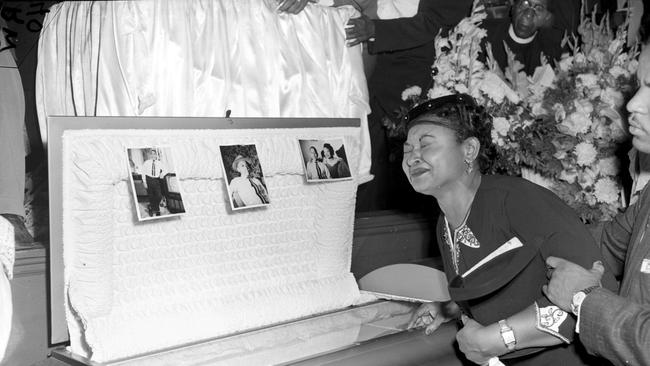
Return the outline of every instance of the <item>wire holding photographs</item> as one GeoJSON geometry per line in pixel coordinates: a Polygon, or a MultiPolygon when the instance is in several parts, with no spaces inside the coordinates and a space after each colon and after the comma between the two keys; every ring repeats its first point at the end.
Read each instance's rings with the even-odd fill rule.
{"type": "Polygon", "coordinates": [[[232,145],[220,146],[221,159],[228,190],[231,206],[233,210],[269,205],[270,201],[268,191],[256,147],[253,143],[249,145],[232,145]]]}
{"type": "Polygon", "coordinates": [[[337,139],[319,140],[299,140],[302,155],[304,164],[305,175],[308,182],[347,180],[352,178],[350,171],[344,144],[343,138],[335,138],[337,139]]]}
{"type": "Polygon", "coordinates": [[[138,220],[142,221],[179,215],[185,213],[184,205],[181,194],[180,182],[176,174],[172,154],[172,149],[168,147],[152,147],[127,148],[127,156],[129,167],[130,179],[138,220]]]}

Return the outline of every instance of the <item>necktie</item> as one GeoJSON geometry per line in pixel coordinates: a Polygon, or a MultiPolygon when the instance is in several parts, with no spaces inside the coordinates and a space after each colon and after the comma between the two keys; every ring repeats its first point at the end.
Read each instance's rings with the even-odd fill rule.
{"type": "Polygon", "coordinates": [[[153,160],[152,163],[152,177],[156,177],[155,164],[155,160],[153,160]]]}

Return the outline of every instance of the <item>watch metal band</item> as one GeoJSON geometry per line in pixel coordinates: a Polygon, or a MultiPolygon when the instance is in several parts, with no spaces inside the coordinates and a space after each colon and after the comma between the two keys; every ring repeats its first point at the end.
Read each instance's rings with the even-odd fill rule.
{"type": "Polygon", "coordinates": [[[505,319],[503,319],[498,322],[500,327],[500,333],[504,343],[508,351],[514,351],[516,344],[516,340],[514,332],[512,328],[510,327],[505,319]]]}

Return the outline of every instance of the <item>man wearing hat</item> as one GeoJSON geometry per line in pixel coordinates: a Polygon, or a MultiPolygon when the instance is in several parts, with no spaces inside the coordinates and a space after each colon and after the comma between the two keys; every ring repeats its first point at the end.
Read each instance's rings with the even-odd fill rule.
{"type": "Polygon", "coordinates": [[[232,170],[237,176],[230,181],[230,189],[233,206],[237,208],[267,204],[269,203],[268,193],[262,180],[251,174],[253,165],[251,159],[238,154],[232,164],[232,170]]]}

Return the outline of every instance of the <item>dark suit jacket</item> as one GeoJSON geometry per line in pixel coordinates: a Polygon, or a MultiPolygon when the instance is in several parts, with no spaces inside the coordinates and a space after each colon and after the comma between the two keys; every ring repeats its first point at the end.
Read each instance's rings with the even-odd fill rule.
{"type": "Polygon", "coordinates": [[[463,18],[469,15],[473,0],[420,0],[417,14],[413,17],[384,20],[375,20],[375,41],[369,43],[369,52],[377,55],[377,62],[373,73],[369,80],[371,98],[375,97],[380,99],[382,107],[388,112],[392,113],[401,103],[401,92],[409,86],[418,85],[424,89],[429,87],[431,82],[431,66],[434,60],[435,52],[433,40],[441,30],[445,31],[454,26],[463,18]]]}
{"type": "Polygon", "coordinates": [[[580,310],[580,340],[591,353],[601,355],[617,365],[650,365],[650,273],[642,270],[643,261],[650,261],[650,234],[648,226],[650,218],[650,189],[647,185],[641,195],[638,202],[628,208],[625,213],[618,216],[605,227],[601,241],[603,254],[616,276],[624,278],[618,295],[604,289],[596,289],[585,298],[580,310]]]}

